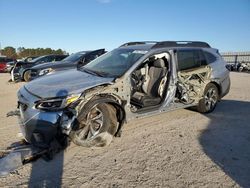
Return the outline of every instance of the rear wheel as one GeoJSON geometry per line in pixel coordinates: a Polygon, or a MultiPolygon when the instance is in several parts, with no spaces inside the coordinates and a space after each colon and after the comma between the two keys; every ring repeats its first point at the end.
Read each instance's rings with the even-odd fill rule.
{"type": "Polygon", "coordinates": [[[202,99],[199,102],[198,107],[197,105],[197,110],[202,113],[207,113],[212,112],[215,108],[217,104],[219,98],[218,89],[214,84],[210,83],[206,86],[206,87],[204,91],[204,95],[202,99]]]}
{"type": "Polygon", "coordinates": [[[32,71],[28,70],[24,72],[23,78],[25,82],[28,82],[30,79],[30,72],[32,71]]]}
{"type": "Polygon", "coordinates": [[[70,134],[70,137],[73,142],[77,145],[87,147],[100,147],[105,146],[110,144],[116,132],[118,127],[117,123],[116,110],[113,106],[108,104],[102,103],[103,104],[99,104],[95,105],[88,111],[86,116],[81,117],[81,115],[79,116],[78,121],[77,127],[73,128],[73,129],[70,134]]]}

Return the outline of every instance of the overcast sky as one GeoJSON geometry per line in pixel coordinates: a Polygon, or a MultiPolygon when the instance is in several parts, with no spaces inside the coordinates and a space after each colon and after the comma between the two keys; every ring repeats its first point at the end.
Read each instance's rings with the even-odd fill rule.
{"type": "Polygon", "coordinates": [[[105,47],[110,50],[128,41],[155,40],[198,40],[205,41],[221,51],[250,51],[250,0],[0,0],[0,41],[2,48],[6,46],[33,48],[42,47],[61,48],[71,53],[83,50],[88,50],[105,47]]]}

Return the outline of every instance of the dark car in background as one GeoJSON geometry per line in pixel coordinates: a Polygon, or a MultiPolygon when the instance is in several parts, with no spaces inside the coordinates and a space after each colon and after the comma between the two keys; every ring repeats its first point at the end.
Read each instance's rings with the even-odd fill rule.
{"type": "Polygon", "coordinates": [[[8,62],[12,62],[16,60],[15,59],[6,57],[0,57],[0,72],[6,72],[6,66],[8,62]]]}
{"type": "Polygon", "coordinates": [[[27,63],[21,62],[22,63],[17,62],[14,67],[12,73],[11,71],[12,77],[12,81],[22,81],[20,80],[28,81],[30,73],[29,75],[30,68],[36,65],[45,63],[50,62],[60,61],[69,55],[43,55],[45,56],[41,56],[34,59],[29,62],[25,62],[27,63]]]}
{"type": "Polygon", "coordinates": [[[11,73],[12,70],[17,62],[20,64],[25,63],[27,63],[40,56],[30,56],[25,58],[24,58],[19,61],[17,60],[16,62],[16,60],[8,62],[6,65],[5,71],[9,73],[11,73]]]}
{"type": "Polygon", "coordinates": [[[53,63],[46,63],[37,65],[32,67],[29,72],[30,73],[29,80],[32,80],[38,77],[43,76],[50,73],[57,71],[63,70],[80,67],[85,65],[91,61],[105,53],[106,53],[105,49],[97,49],[99,50],[89,51],[81,51],[73,54],[60,61],[53,63]]]}

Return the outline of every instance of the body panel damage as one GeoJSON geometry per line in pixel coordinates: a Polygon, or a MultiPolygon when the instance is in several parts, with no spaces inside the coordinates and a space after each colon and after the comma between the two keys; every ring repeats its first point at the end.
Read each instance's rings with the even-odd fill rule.
{"type": "Polygon", "coordinates": [[[203,50],[213,54],[216,60],[215,62],[202,64],[191,69],[178,70],[179,62],[176,55],[179,48],[175,50],[172,43],[160,43],[155,46],[150,44],[144,45],[140,43],[124,45],[92,61],[82,70],[72,70],[64,71],[37,79],[27,84],[21,88],[18,94],[19,106],[21,113],[21,128],[27,141],[33,144],[37,144],[41,140],[45,141],[48,145],[53,138],[69,137],[74,139],[80,136],[84,140],[89,140],[89,143],[95,143],[99,140],[98,135],[120,136],[123,124],[131,120],[176,109],[202,105],[204,113],[204,103],[200,103],[207,97],[207,90],[213,88],[215,106],[219,99],[228,93],[230,86],[230,82],[228,70],[224,66],[224,62],[215,50],[204,44],[199,42],[193,44],[204,46],[198,49],[196,45],[194,49],[189,45],[186,49],[181,43],[182,51],[188,51],[192,50],[201,54],[203,50]],[[48,139],[42,136],[51,128],[53,129],[50,135],[48,139]],[[170,45],[170,47],[164,47],[164,45],[170,45]],[[214,85],[218,88],[214,90],[214,85]],[[108,124],[112,125],[111,129],[108,124]]]}

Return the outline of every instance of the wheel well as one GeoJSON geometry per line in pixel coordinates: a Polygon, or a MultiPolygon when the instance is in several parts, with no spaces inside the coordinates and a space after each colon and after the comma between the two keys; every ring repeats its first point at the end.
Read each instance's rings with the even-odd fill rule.
{"type": "Polygon", "coordinates": [[[22,80],[24,78],[24,74],[28,71],[30,71],[30,69],[26,69],[25,71],[24,69],[22,76],[22,80]]]}
{"type": "Polygon", "coordinates": [[[125,112],[122,106],[119,104],[115,102],[106,102],[109,104],[115,107],[117,114],[116,112],[117,119],[119,123],[119,124],[116,134],[115,132],[115,136],[118,136],[118,138],[121,134],[121,129],[124,123],[125,119],[125,112]]]}
{"type": "Polygon", "coordinates": [[[119,124],[118,126],[117,133],[116,131],[115,136],[119,137],[121,134],[121,129],[125,121],[125,117],[126,117],[125,111],[123,107],[116,99],[116,98],[110,95],[106,94],[103,94],[101,95],[93,97],[89,102],[83,106],[88,106],[87,104],[91,104],[106,103],[112,105],[116,110],[116,116],[119,124]]]}
{"type": "Polygon", "coordinates": [[[219,96],[221,99],[221,86],[216,82],[209,82],[215,85],[217,87],[219,96]]]}

